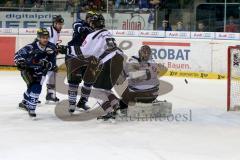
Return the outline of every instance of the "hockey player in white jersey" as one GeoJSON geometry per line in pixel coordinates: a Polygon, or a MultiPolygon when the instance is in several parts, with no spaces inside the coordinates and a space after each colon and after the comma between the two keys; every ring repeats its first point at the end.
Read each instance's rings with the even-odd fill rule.
{"type": "MultiPolygon", "coordinates": [[[[50,34],[49,41],[57,46],[60,40],[59,37],[60,37],[60,33],[62,29],[64,24],[64,20],[61,15],[58,15],[54,17],[53,18],[52,26],[48,27],[47,30],[48,30],[50,34]]],[[[47,74],[47,90],[46,101],[49,102],[58,102],[59,100],[60,99],[56,97],[56,70],[52,71],[49,71],[47,74]]]]}
{"type": "MultiPolygon", "coordinates": [[[[94,87],[101,90],[103,96],[104,94],[106,98],[101,105],[102,109],[107,112],[118,105],[118,100],[114,94],[111,91],[123,69],[123,53],[116,45],[115,40],[112,35],[108,30],[104,29],[105,23],[104,17],[100,14],[95,14],[92,18],[90,22],[90,26],[94,29],[94,32],[90,33],[86,38],[81,47],[71,46],[69,51],[72,54],[77,56],[84,61],[86,61],[87,67],[86,71],[83,78],[84,82],[88,83],[93,85],[88,88],[94,87]]],[[[69,111],[74,112],[76,106],[70,106],[69,111]]]]}

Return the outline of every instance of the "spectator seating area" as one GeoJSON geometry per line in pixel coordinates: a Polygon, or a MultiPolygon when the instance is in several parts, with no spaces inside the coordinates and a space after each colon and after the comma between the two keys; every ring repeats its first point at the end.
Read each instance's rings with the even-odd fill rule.
{"type": "MultiPolygon", "coordinates": [[[[137,13],[148,13],[149,15],[148,22],[154,24],[154,29],[158,30],[169,31],[188,31],[211,32],[240,32],[240,25],[239,16],[227,14],[225,23],[223,19],[219,20],[219,17],[207,17],[206,14],[201,14],[206,16],[198,19],[192,15],[193,11],[190,6],[190,2],[189,6],[184,9],[176,9],[175,10],[176,6],[171,8],[170,1],[164,0],[0,0],[0,11],[40,11],[65,11],[70,13],[73,17],[74,13],[80,14],[81,13],[89,11],[98,11],[111,13],[114,18],[114,13],[131,13],[129,14],[137,13]]],[[[210,15],[210,11],[205,11],[210,15]]],[[[211,15],[215,14],[214,10],[211,15]]],[[[183,3],[187,5],[188,3],[183,3]]]]}
{"type": "Polygon", "coordinates": [[[73,12],[74,11],[80,10],[84,12],[84,11],[89,10],[101,10],[103,11],[109,9],[122,9],[120,10],[129,9],[136,9],[134,10],[141,9],[146,10],[159,7],[159,6],[163,0],[162,1],[158,0],[108,0],[110,1],[104,0],[1,0],[0,4],[1,10],[20,10],[33,8],[34,9],[55,10],[65,10],[73,12]]]}

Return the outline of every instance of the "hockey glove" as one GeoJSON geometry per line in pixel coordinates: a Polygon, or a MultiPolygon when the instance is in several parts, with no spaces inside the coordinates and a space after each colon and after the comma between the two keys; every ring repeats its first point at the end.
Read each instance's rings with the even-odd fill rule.
{"type": "Polygon", "coordinates": [[[67,51],[68,47],[63,45],[57,45],[57,52],[60,54],[67,54],[67,51]]]}
{"type": "Polygon", "coordinates": [[[16,64],[18,69],[21,71],[26,69],[27,65],[25,59],[19,59],[16,64]]]}

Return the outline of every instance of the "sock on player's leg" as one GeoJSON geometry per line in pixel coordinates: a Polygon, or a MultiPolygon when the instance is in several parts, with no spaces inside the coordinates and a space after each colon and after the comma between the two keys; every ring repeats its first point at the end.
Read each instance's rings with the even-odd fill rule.
{"type": "Polygon", "coordinates": [[[78,108],[83,108],[81,109],[87,110],[91,108],[85,104],[88,102],[89,95],[90,97],[91,89],[93,85],[92,83],[88,83],[84,82],[84,84],[81,89],[81,97],[77,105],[78,108]]]}
{"type": "Polygon", "coordinates": [[[38,101],[39,96],[41,92],[42,86],[40,84],[36,83],[37,84],[33,84],[28,90],[29,94],[28,98],[27,103],[28,112],[30,117],[36,117],[36,115],[35,111],[38,101]]]}
{"type": "Polygon", "coordinates": [[[76,84],[73,84],[69,83],[68,95],[69,105],[69,112],[71,112],[71,113],[75,111],[76,105],[77,96],[78,92],[78,86],[80,85],[76,84]]]}

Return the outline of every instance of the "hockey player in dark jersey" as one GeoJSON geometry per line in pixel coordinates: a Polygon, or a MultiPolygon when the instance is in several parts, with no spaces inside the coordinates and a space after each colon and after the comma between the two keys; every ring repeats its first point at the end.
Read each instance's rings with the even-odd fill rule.
{"type": "Polygon", "coordinates": [[[49,41],[49,32],[44,28],[40,28],[37,32],[37,39],[32,43],[27,45],[18,51],[15,55],[14,60],[17,67],[21,72],[22,79],[26,82],[27,86],[27,90],[24,92],[22,101],[19,105],[20,108],[25,110],[28,111],[30,117],[36,117],[36,115],[35,111],[40,93],[41,93],[42,86],[41,81],[42,81],[42,77],[46,75],[48,71],[54,70],[56,66],[55,56],[56,54],[56,49],[55,45],[50,42],[49,41]]]}
{"type": "MultiPolygon", "coordinates": [[[[69,104],[69,108],[75,108],[76,106],[77,97],[79,84],[82,82],[82,79],[86,69],[86,68],[87,67],[82,65],[82,61],[80,61],[78,56],[74,55],[69,52],[69,53],[66,54],[65,62],[67,67],[67,74],[69,89],[68,87],[69,104]]],[[[84,20],[80,20],[74,23],[73,24],[73,31],[74,31],[72,39],[68,44],[68,46],[81,46],[87,35],[94,31],[93,30],[90,26],[89,22],[91,18],[95,13],[90,11],[86,15],[86,19],[84,20]]],[[[89,88],[91,84],[85,83],[84,83],[81,90],[81,97],[78,103],[77,102],[77,107],[86,110],[90,109],[89,108],[86,104],[88,100],[88,94],[84,94],[89,92],[89,88]]],[[[74,111],[70,109],[70,113],[74,111]]]]}
{"type": "Polygon", "coordinates": [[[87,35],[93,31],[93,29],[91,28],[89,24],[91,17],[95,14],[97,13],[90,11],[86,13],[86,17],[85,20],[81,20],[81,19],[73,23],[72,28],[73,26],[73,33],[72,40],[68,42],[68,46],[81,46],[87,35]]]}

